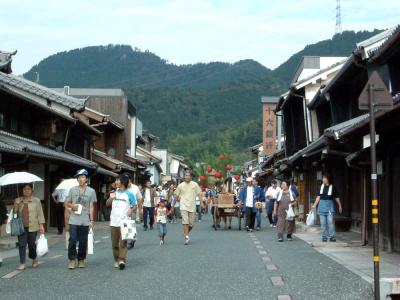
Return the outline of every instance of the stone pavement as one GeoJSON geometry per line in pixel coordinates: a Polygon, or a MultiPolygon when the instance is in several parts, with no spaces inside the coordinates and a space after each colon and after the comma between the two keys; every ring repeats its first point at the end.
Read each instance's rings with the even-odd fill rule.
{"type": "Polygon", "coordinates": [[[0,289],[2,298],[7,299],[104,299],[278,299],[372,299],[372,287],[360,277],[326,256],[317,251],[305,242],[295,237],[292,242],[277,243],[275,232],[270,227],[264,227],[261,231],[250,233],[237,230],[236,219],[233,223],[233,229],[214,231],[211,227],[211,218],[207,215],[202,223],[197,223],[191,238],[192,242],[188,247],[184,245],[181,224],[168,224],[168,233],[165,246],[160,246],[156,230],[144,232],[138,227],[138,240],[134,249],[129,251],[127,268],[123,271],[114,269],[109,234],[106,224],[97,225],[95,229],[95,254],[88,257],[86,269],[68,270],[64,240],[60,240],[50,247],[49,254],[40,259],[41,265],[35,270],[29,268],[23,272],[15,272],[18,262],[17,256],[5,259],[0,270],[0,289]]]}
{"type": "MultiPolygon", "coordinates": [[[[372,260],[373,254],[373,250],[371,246],[361,246],[360,233],[350,232],[337,232],[337,243],[322,243],[319,227],[308,227],[303,224],[298,224],[296,236],[305,241],[316,250],[332,259],[356,274],[373,286],[374,268],[372,260]]],[[[381,298],[385,300],[388,294],[400,294],[400,254],[381,251],[380,258],[381,298]]]]}

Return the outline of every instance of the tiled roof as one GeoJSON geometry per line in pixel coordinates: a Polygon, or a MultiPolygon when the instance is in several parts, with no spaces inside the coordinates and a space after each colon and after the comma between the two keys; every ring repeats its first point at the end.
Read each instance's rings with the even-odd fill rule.
{"type": "Polygon", "coordinates": [[[1,145],[0,149],[15,150],[16,152],[29,154],[33,156],[42,157],[70,163],[80,166],[86,167],[92,169],[97,169],[97,164],[93,162],[86,159],[80,157],[71,153],[67,153],[62,151],[57,151],[39,144],[38,142],[28,139],[6,132],[0,130],[1,145]]]}
{"type": "Polygon", "coordinates": [[[339,140],[341,137],[343,135],[354,129],[354,128],[358,126],[363,125],[368,122],[369,118],[369,113],[368,113],[357,117],[330,127],[324,130],[324,133],[328,136],[332,137],[336,140],[339,140]]]}
{"type": "MultiPolygon", "coordinates": [[[[78,99],[55,91],[49,88],[40,85],[30,81],[18,76],[11,74],[7,74],[0,72],[0,85],[3,85],[11,89],[15,92],[22,91],[27,93],[41,98],[48,101],[55,102],[74,110],[80,111],[84,108],[86,100],[78,99]]],[[[32,100],[36,100],[33,97],[32,100]]]]}
{"type": "Polygon", "coordinates": [[[395,41],[400,39],[400,25],[398,25],[398,26],[392,29],[389,36],[387,36],[385,41],[382,44],[375,48],[368,51],[371,60],[374,60],[381,56],[395,41]]]}

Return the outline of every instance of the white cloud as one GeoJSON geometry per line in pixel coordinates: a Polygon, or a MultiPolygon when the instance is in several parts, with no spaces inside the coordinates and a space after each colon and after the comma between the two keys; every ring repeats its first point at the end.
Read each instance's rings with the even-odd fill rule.
{"type": "MultiPolygon", "coordinates": [[[[222,60],[231,62],[252,57],[270,68],[275,68],[295,52],[301,50],[305,45],[329,38],[334,34],[336,1],[325,1],[313,0],[303,1],[229,0],[213,1],[178,0],[164,1],[135,0],[113,1],[101,0],[94,2],[73,0],[67,1],[35,1],[23,0],[4,2],[0,11],[0,34],[2,50],[20,50],[13,62],[14,72],[19,73],[27,71],[30,67],[49,55],[65,50],[92,45],[115,43],[129,44],[142,49],[147,49],[172,62],[181,64],[222,60]]],[[[343,29],[366,30],[395,26],[398,21],[399,1],[371,1],[353,0],[342,2],[343,29]]]]}

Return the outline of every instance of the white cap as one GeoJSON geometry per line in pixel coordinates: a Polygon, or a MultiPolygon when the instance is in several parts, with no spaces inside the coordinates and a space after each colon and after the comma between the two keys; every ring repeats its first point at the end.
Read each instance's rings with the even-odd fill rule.
{"type": "Polygon", "coordinates": [[[251,177],[247,177],[246,180],[246,182],[250,182],[254,179],[251,177]]]}

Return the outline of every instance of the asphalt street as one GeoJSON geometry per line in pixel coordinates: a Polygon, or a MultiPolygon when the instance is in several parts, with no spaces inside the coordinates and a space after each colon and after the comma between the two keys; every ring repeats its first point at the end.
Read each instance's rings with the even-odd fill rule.
{"type": "Polygon", "coordinates": [[[67,264],[65,244],[60,242],[50,248],[49,254],[40,259],[41,264],[37,270],[28,267],[26,271],[17,274],[13,273],[18,265],[17,257],[6,259],[0,269],[0,299],[7,299],[337,299],[372,299],[372,291],[370,285],[344,267],[316,251],[306,243],[296,237],[290,242],[278,243],[272,228],[266,226],[265,218],[262,230],[251,234],[238,229],[234,219],[232,231],[221,229],[215,232],[211,227],[211,217],[206,217],[202,223],[197,223],[191,236],[191,245],[185,246],[180,224],[168,224],[168,233],[165,245],[160,247],[156,229],[145,232],[138,226],[138,240],[134,249],[129,251],[127,268],[122,271],[114,268],[111,247],[109,230],[104,226],[100,226],[95,229],[95,243],[94,255],[88,256],[86,269],[68,270],[67,264]]]}

